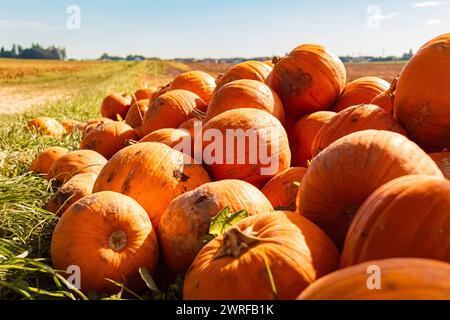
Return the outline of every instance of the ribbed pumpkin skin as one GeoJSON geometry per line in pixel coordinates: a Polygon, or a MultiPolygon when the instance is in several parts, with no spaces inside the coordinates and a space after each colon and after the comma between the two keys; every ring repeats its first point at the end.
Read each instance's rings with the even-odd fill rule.
{"type": "Polygon", "coordinates": [[[164,128],[177,128],[185,121],[192,118],[191,112],[196,108],[203,111],[206,110],[206,104],[200,97],[193,93],[185,90],[173,90],[162,95],[152,102],[144,116],[140,132],[142,137],[156,130],[164,128]]]}
{"type": "Polygon", "coordinates": [[[150,100],[148,99],[142,99],[144,100],[139,100],[132,105],[127,113],[125,120],[126,123],[133,128],[137,128],[141,126],[143,121],[144,116],[149,107],[150,100]]]}
{"type": "Polygon", "coordinates": [[[101,171],[103,167],[108,161],[100,154],[94,151],[90,150],[75,150],[77,151],[72,151],[65,154],[56,160],[50,168],[48,175],[48,179],[56,179],[59,183],[63,183],[74,176],[78,174],[90,172],[97,174],[101,171]]]}
{"type": "Polygon", "coordinates": [[[80,149],[87,149],[95,151],[101,154],[107,159],[111,158],[116,153],[123,148],[127,146],[130,140],[139,140],[138,136],[136,132],[132,127],[125,123],[116,121],[110,123],[100,124],[83,137],[80,144],[80,149]]]}
{"type": "Polygon", "coordinates": [[[450,265],[439,261],[424,259],[402,258],[371,261],[336,271],[321,278],[308,287],[299,297],[300,300],[439,300],[450,300],[450,265]],[[381,274],[381,289],[369,289],[367,285],[368,278],[371,274],[367,270],[372,266],[379,266],[381,274]]]}
{"type": "Polygon", "coordinates": [[[290,54],[278,62],[265,82],[277,92],[283,103],[286,113],[291,115],[297,119],[305,115],[318,111],[329,109],[339,97],[346,83],[346,73],[344,65],[338,57],[323,46],[317,45],[301,45],[293,50],[290,54]]]}
{"type": "Polygon", "coordinates": [[[45,149],[37,155],[30,165],[29,171],[34,172],[38,174],[42,174],[46,177],[50,169],[54,162],[62,156],[69,152],[69,150],[65,148],[61,147],[50,147],[45,149]]]}
{"type": "Polygon", "coordinates": [[[115,93],[111,94],[104,98],[101,105],[100,112],[102,116],[114,120],[118,120],[118,115],[123,119],[125,118],[128,111],[133,101],[131,96],[124,94],[115,93]]]}
{"type": "Polygon", "coordinates": [[[158,259],[158,247],[156,234],[144,209],[134,200],[124,195],[113,192],[102,192],[85,197],[74,204],[67,210],[59,221],[52,236],[51,249],[52,262],[57,270],[65,270],[72,265],[80,267],[81,289],[84,293],[92,291],[114,293],[121,289],[107,280],[105,278],[121,283],[125,282],[125,286],[133,290],[140,290],[144,288],[145,284],[139,274],[139,267],[145,267],[152,275],[155,271],[158,259]],[[116,233],[124,235],[127,241],[114,243],[116,233]]]}
{"type": "Polygon", "coordinates": [[[298,187],[297,183],[301,183],[301,181],[306,173],[307,169],[302,167],[292,167],[280,173],[267,182],[261,190],[276,210],[287,210],[295,212],[296,210],[296,198],[298,191],[298,187]]]}
{"type": "Polygon", "coordinates": [[[273,211],[273,207],[265,196],[257,188],[250,184],[239,180],[224,180],[215,182],[207,183],[195,189],[185,193],[174,199],[168,206],[162,215],[158,231],[160,244],[164,259],[164,266],[174,274],[183,273],[188,269],[197,254],[204,245],[201,239],[208,234],[210,219],[215,216],[224,208],[229,206],[232,213],[244,209],[251,215],[273,211]]]}
{"type": "Polygon", "coordinates": [[[185,139],[191,140],[188,132],[179,129],[167,128],[165,129],[160,129],[153,132],[143,138],[138,142],[159,142],[164,144],[172,148],[179,144],[185,139]]]}
{"type": "Polygon", "coordinates": [[[441,170],[446,178],[450,180],[450,152],[441,152],[439,153],[433,153],[429,154],[429,155],[435,162],[441,170]]]}
{"type": "Polygon", "coordinates": [[[341,267],[353,265],[365,261],[395,257],[409,257],[428,258],[450,262],[450,238],[447,231],[450,230],[450,182],[440,177],[422,176],[406,176],[394,180],[382,186],[377,190],[362,204],[350,226],[345,242],[341,260],[341,267]]]}
{"type": "Polygon", "coordinates": [[[196,94],[208,104],[212,96],[213,92],[216,87],[215,79],[207,73],[200,71],[188,71],[177,76],[173,81],[170,86],[170,90],[174,90],[178,89],[187,90],[196,94]]]}
{"type": "Polygon", "coordinates": [[[209,176],[200,164],[193,164],[193,160],[188,156],[161,143],[151,142],[143,142],[124,148],[111,158],[100,173],[94,186],[93,193],[108,190],[122,193],[135,199],[147,212],[154,227],[158,228],[160,216],[169,203],[177,196],[210,181],[209,176]]]}
{"type": "Polygon", "coordinates": [[[406,135],[406,133],[402,126],[395,121],[390,114],[379,107],[374,105],[367,105],[363,104],[350,107],[343,110],[320,128],[313,141],[311,147],[311,152],[314,157],[332,143],[340,138],[352,133],[371,129],[378,130],[383,130],[395,132],[406,135]]]}
{"type": "Polygon", "coordinates": [[[299,212],[322,228],[334,241],[338,247],[342,247],[348,228],[358,208],[374,191],[384,184],[394,179],[405,175],[418,174],[431,175],[443,177],[442,173],[432,159],[415,144],[402,135],[390,131],[365,130],[348,135],[334,142],[314,158],[301,184],[298,196],[299,206],[299,212]]]}
{"type": "Polygon", "coordinates": [[[184,283],[183,296],[184,300],[237,300],[292,299],[298,296],[309,284],[322,276],[336,270],[339,254],[335,246],[322,230],[306,219],[296,214],[289,212],[275,212],[273,213],[259,214],[245,219],[234,226],[242,233],[247,234],[253,233],[253,237],[259,238],[256,242],[249,244],[247,248],[241,249],[237,258],[227,255],[214,259],[215,255],[224,245],[223,236],[216,237],[202,249],[187,272],[184,283]],[[276,297],[273,291],[268,273],[270,268],[277,291],[276,297]]]}
{"type": "Polygon", "coordinates": [[[237,80],[246,79],[253,80],[261,82],[265,82],[265,81],[273,68],[267,64],[263,62],[257,61],[244,61],[233,66],[216,82],[217,84],[216,91],[226,84],[237,80]]]}
{"type": "Polygon", "coordinates": [[[248,182],[259,188],[272,177],[290,167],[291,156],[289,148],[287,136],[283,127],[276,118],[264,111],[256,109],[243,108],[226,111],[213,118],[203,126],[203,150],[204,160],[210,173],[215,181],[227,179],[240,179],[248,182]],[[211,143],[205,133],[217,131],[221,133],[221,137],[223,137],[223,144],[222,157],[219,159],[206,159],[208,155],[215,152],[207,152],[214,150],[215,142],[211,143]],[[226,134],[227,130],[233,130],[234,134],[239,129],[249,133],[250,137],[239,143],[237,138],[226,134]],[[234,145],[233,149],[235,153],[227,152],[227,144],[234,145]],[[240,154],[240,145],[244,146],[245,155],[240,154]],[[268,159],[264,159],[260,155],[259,150],[262,150],[263,155],[266,154],[268,159]],[[239,164],[238,157],[245,158],[243,164],[239,164]],[[254,164],[250,159],[251,154],[255,155],[254,164]],[[232,153],[232,163],[226,159],[232,153]],[[269,164],[265,164],[263,160],[269,160],[269,164]],[[250,141],[257,141],[251,144],[250,141]],[[267,172],[262,171],[264,168],[267,172]]]}
{"type": "Polygon", "coordinates": [[[218,115],[228,110],[243,108],[253,108],[265,111],[273,115],[282,123],[284,123],[284,111],[282,103],[277,94],[265,84],[259,81],[246,79],[244,80],[237,80],[226,84],[219,89],[213,96],[208,108],[204,121],[206,122],[218,115]]]}
{"type": "Polygon", "coordinates": [[[450,147],[450,96],[449,92],[450,84],[450,74],[447,69],[450,64],[450,32],[430,41],[420,49],[403,69],[400,75],[395,93],[394,116],[404,127],[411,139],[429,151],[440,151],[450,147]]]}
{"type": "Polygon", "coordinates": [[[336,114],[336,113],[329,111],[318,111],[302,118],[296,123],[292,131],[289,135],[290,143],[292,154],[292,164],[295,166],[301,166],[306,167],[308,164],[308,160],[312,160],[311,147],[316,135],[323,125],[330,121],[336,114]]]}
{"type": "Polygon", "coordinates": [[[387,81],[377,77],[363,77],[355,80],[345,85],[343,93],[342,94],[333,107],[333,111],[339,112],[347,108],[355,105],[364,104],[368,104],[378,95],[384,92],[389,89],[390,85],[387,81]]]}
{"type": "Polygon", "coordinates": [[[386,91],[381,93],[371,100],[370,104],[379,106],[381,108],[385,111],[392,114],[394,105],[392,96],[386,91]]]}
{"type": "Polygon", "coordinates": [[[39,117],[29,121],[27,125],[29,129],[33,129],[44,135],[47,135],[56,137],[60,137],[66,133],[66,131],[63,126],[60,122],[53,118],[47,117],[39,117]]]}

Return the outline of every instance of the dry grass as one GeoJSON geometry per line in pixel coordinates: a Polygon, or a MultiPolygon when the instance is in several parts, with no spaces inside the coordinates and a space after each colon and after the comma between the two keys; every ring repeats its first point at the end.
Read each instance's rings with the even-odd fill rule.
{"type": "Polygon", "coordinates": [[[384,79],[389,82],[393,82],[391,81],[398,76],[405,64],[404,62],[399,62],[397,63],[352,63],[346,64],[347,76],[347,80],[351,81],[357,78],[365,76],[375,76],[380,77],[384,79]]]}

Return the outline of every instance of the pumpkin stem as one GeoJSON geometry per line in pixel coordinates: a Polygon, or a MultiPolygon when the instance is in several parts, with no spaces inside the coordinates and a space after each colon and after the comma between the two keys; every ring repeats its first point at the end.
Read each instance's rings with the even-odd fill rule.
{"type": "Polygon", "coordinates": [[[387,93],[392,102],[394,101],[395,96],[395,92],[397,85],[398,81],[398,77],[392,81],[392,82],[388,90],[387,89],[387,93]]]}
{"type": "Polygon", "coordinates": [[[216,78],[215,83],[218,84],[223,77],[224,75],[223,74],[219,74],[216,78]]]}
{"type": "Polygon", "coordinates": [[[115,251],[120,251],[126,247],[127,243],[127,237],[124,231],[120,230],[119,231],[115,231],[113,232],[109,235],[108,240],[109,247],[115,251]]]}
{"type": "Polygon", "coordinates": [[[253,244],[261,241],[261,239],[255,236],[255,233],[251,230],[245,230],[246,232],[241,231],[240,229],[234,226],[227,230],[223,235],[222,245],[215,254],[214,259],[218,259],[224,256],[232,256],[238,258],[243,250],[253,244]]]}
{"type": "Polygon", "coordinates": [[[277,57],[279,56],[274,56],[272,59],[272,63],[275,65],[283,58],[277,57]]]}
{"type": "Polygon", "coordinates": [[[194,117],[201,121],[203,121],[206,115],[206,112],[204,112],[196,108],[194,108],[191,113],[194,117]]]}

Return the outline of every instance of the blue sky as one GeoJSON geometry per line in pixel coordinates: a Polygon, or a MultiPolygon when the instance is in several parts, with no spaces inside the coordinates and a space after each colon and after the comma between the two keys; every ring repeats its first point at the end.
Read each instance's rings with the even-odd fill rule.
{"type": "Polygon", "coordinates": [[[34,42],[38,42],[45,46],[53,44],[66,47],[70,58],[96,58],[105,52],[116,55],[137,54],[167,58],[180,57],[220,57],[241,56],[246,57],[283,54],[302,43],[319,43],[327,46],[340,55],[381,55],[400,54],[410,49],[416,49],[427,40],[439,34],[450,32],[450,1],[400,0],[395,1],[379,0],[308,1],[294,0],[214,0],[172,0],[158,1],[154,0],[114,1],[98,0],[22,1],[0,0],[0,45],[7,47],[17,43],[27,46],[34,42]],[[77,5],[80,9],[80,30],[69,30],[66,25],[69,15],[66,11],[69,5],[77,5]]]}

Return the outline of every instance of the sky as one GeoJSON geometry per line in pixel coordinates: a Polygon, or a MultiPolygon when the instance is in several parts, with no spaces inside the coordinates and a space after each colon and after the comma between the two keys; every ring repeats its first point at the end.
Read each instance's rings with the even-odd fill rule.
{"type": "Polygon", "coordinates": [[[169,59],[179,57],[211,58],[228,57],[246,57],[282,55],[303,43],[315,43],[327,46],[338,55],[400,55],[410,49],[416,50],[424,43],[433,37],[450,31],[450,0],[423,1],[419,0],[333,0],[304,1],[298,0],[158,0],[110,0],[59,0],[23,1],[0,0],[0,45],[9,49],[14,42],[26,47],[36,42],[44,46],[56,45],[65,47],[69,58],[98,58],[104,53],[122,56],[130,54],[138,54],[150,57],[156,56],[169,59]]]}

